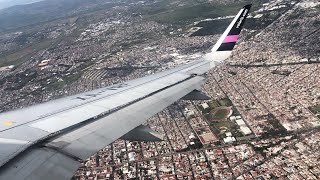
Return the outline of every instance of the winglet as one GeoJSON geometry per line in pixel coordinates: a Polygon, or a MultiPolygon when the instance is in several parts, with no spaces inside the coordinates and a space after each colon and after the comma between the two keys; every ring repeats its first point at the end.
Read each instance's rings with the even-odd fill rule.
{"type": "Polygon", "coordinates": [[[252,4],[248,4],[241,9],[235,17],[231,23],[219,39],[212,49],[211,52],[205,55],[204,58],[208,60],[215,61],[221,61],[226,59],[231,56],[231,53],[239,37],[239,35],[241,31],[245,21],[247,17],[252,4]]]}

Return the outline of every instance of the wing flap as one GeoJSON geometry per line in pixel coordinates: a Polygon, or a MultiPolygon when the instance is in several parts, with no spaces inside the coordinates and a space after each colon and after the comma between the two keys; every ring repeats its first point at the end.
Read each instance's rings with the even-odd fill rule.
{"type": "Polygon", "coordinates": [[[29,180],[40,179],[52,180],[63,179],[70,179],[74,173],[75,170],[80,166],[79,162],[55,151],[47,148],[41,148],[37,149],[31,149],[23,154],[23,156],[16,157],[16,161],[12,162],[1,168],[0,173],[0,179],[9,179],[13,180],[17,179],[18,180],[25,179],[29,180]]]}
{"type": "Polygon", "coordinates": [[[62,151],[72,155],[81,159],[86,159],[107,145],[119,138],[144,122],[151,117],[193,90],[200,86],[204,83],[204,77],[195,77],[182,83],[153,95],[126,107],[98,120],[91,123],[83,127],[77,129],[58,138],[51,141],[56,144],[60,142],[64,142],[64,146],[59,147],[62,151]]]}
{"type": "Polygon", "coordinates": [[[89,105],[81,107],[68,111],[65,112],[56,116],[53,116],[44,120],[33,123],[28,126],[30,126],[36,128],[52,133],[65,129],[65,128],[84,121],[102,113],[106,111],[106,108],[89,105]],[[85,112],[87,113],[82,113],[85,112]]]}

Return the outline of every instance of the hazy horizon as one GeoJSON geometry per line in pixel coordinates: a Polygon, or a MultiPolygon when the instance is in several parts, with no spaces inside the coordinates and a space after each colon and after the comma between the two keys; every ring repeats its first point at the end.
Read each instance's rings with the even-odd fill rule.
{"type": "Polygon", "coordinates": [[[44,0],[0,0],[0,9],[3,9],[8,8],[13,6],[18,5],[28,4],[36,2],[42,1],[44,0]]]}

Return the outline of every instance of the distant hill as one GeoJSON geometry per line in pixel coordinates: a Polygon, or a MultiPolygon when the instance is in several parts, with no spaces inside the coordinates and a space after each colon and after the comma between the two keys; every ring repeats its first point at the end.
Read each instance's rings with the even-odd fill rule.
{"type": "MultiPolygon", "coordinates": [[[[38,23],[47,21],[63,17],[80,13],[85,11],[90,10],[97,8],[103,9],[104,8],[113,7],[117,3],[121,1],[114,1],[115,3],[111,0],[89,0],[91,1],[85,0],[46,0],[30,4],[24,5],[19,5],[0,10],[0,31],[6,31],[17,28],[38,23]]],[[[30,2],[31,0],[27,0],[30,2]]]]}

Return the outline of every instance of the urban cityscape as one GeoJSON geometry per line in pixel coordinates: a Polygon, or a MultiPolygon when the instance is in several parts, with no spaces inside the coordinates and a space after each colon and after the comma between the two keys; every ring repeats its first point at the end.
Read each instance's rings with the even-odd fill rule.
{"type": "MultiPolygon", "coordinates": [[[[119,139],[82,162],[72,179],[153,179],[171,180],[176,179],[262,179],[320,179],[320,35],[320,3],[315,0],[264,0],[255,4],[231,57],[205,74],[207,80],[202,89],[211,99],[199,101],[179,100],[146,121],[144,125],[164,135],[164,141],[150,142],[130,141],[119,139]]],[[[232,0],[216,1],[169,1],[164,0],[142,1],[129,0],[104,10],[100,10],[80,16],[74,15],[30,26],[26,30],[20,29],[0,32],[0,113],[16,109],[138,78],[194,61],[210,50],[237,11],[246,1],[237,2],[232,0]],[[193,17],[179,12],[185,6],[191,7],[200,2],[211,3],[221,8],[218,12],[234,2],[238,7],[229,7],[228,14],[217,13],[217,17],[193,17]],[[170,14],[149,12],[161,10],[162,6],[169,6],[175,10],[170,14]]]]}

